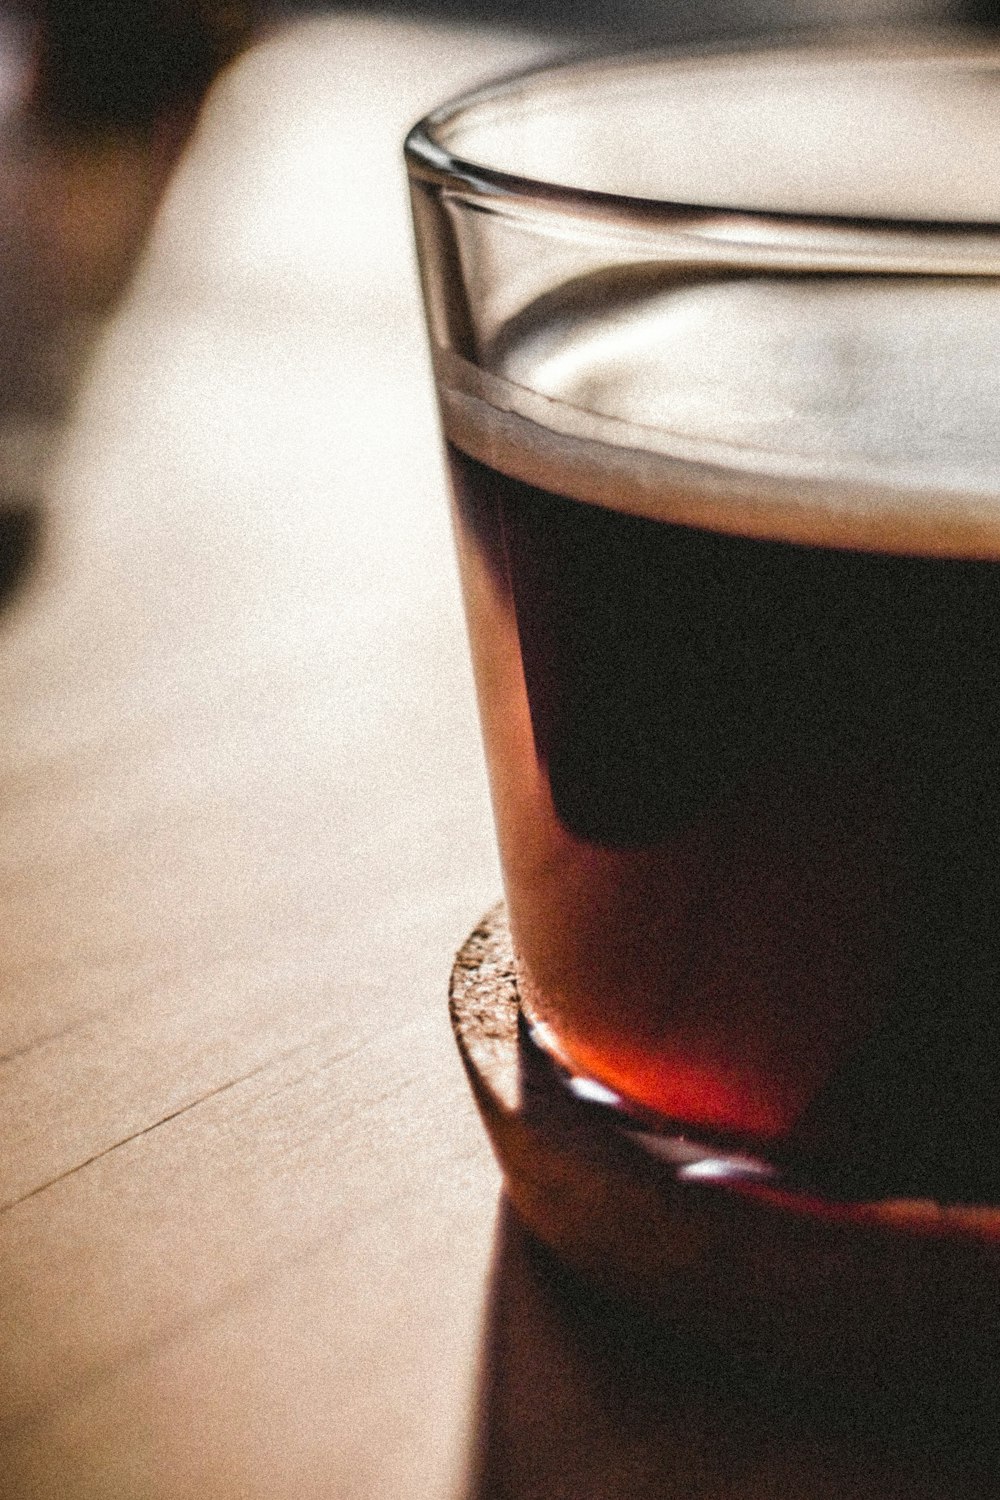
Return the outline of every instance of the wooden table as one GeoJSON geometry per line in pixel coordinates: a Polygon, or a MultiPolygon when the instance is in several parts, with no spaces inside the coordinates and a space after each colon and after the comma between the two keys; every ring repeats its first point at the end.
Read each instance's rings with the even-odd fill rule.
{"type": "Polygon", "coordinates": [[[7,540],[9,588],[0,621],[0,1493],[7,1500],[283,1500],[418,1500],[470,1493],[482,1500],[952,1496],[995,1492],[995,1468],[962,1444],[843,1431],[682,1341],[654,1335],[568,1289],[498,1206],[499,1181],[450,1036],[444,998],[452,952],[499,889],[443,494],[399,153],[404,126],[439,97],[544,50],[537,40],[346,16],[301,23],[259,46],[217,84],[164,192],[181,128],[146,141],[35,142],[7,115],[0,386],[0,489],[20,518],[7,540]]]}

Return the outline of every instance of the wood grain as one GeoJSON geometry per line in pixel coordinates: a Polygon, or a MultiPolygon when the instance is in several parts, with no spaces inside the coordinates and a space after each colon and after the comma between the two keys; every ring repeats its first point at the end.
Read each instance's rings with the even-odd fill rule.
{"type": "MultiPolygon", "coordinates": [[[[456,1059],[445,1012],[446,973],[470,914],[496,893],[497,874],[454,576],[408,225],[399,140],[413,117],[447,91],[526,54],[520,41],[347,17],[304,24],[266,42],[219,82],[158,209],[143,151],[126,140],[66,164],[83,231],[109,223],[106,197],[144,243],[138,266],[118,231],[119,272],[102,255],[36,345],[69,350],[31,473],[42,507],[39,547],[26,581],[0,618],[0,1140],[0,1491],[6,1496],[444,1495],[460,1476],[498,1178],[456,1059]]],[[[56,168],[25,148],[20,169],[41,184],[56,168]]],[[[58,252],[80,270],[71,220],[58,252]]],[[[37,218],[29,226],[50,249],[57,239],[37,218]]]]}

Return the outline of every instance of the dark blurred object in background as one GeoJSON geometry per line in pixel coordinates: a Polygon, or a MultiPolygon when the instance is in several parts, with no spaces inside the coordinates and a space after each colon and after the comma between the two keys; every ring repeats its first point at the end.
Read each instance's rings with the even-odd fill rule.
{"type": "MultiPolygon", "coordinates": [[[[73,127],[96,125],[143,126],[169,108],[197,102],[220,67],[242,48],[262,21],[277,21],[304,12],[342,9],[325,0],[6,0],[35,23],[40,40],[36,98],[41,112],[54,122],[73,127]]],[[[584,47],[623,48],[647,42],[674,44],[842,27],[907,26],[924,23],[1000,25],[1000,0],[373,0],[356,0],[346,8],[541,31],[584,47]]]]}
{"type": "Polygon", "coordinates": [[[305,11],[319,13],[347,8],[406,17],[502,28],[521,28],[545,35],[572,52],[625,50],[642,45],[685,46],[775,36],[872,29],[876,31],[940,25],[960,26],[971,19],[970,6],[994,6],[1000,15],[1000,0],[366,0],[357,0],[343,8],[330,0],[265,0],[269,14],[286,16],[305,11]]]}
{"type": "Polygon", "coordinates": [[[963,10],[963,17],[976,26],[992,30],[1000,29],[1000,0],[967,0],[963,10]]]}
{"type": "Polygon", "coordinates": [[[34,99],[39,112],[50,122],[75,128],[112,125],[127,128],[148,125],[169,109],[196,104],[221,66],[243,46],[251,34],[257,9],[256,0],[29,0],[39,40],[34,99]]]}
{"type": "Polygon", "coordinates": [[[251,0],[0,0],[0,610],[29,575],[45,531],[50,481],[93,349],[131,282],[168,181],[208,87],[221,66],[251,38],[251,0]]]}

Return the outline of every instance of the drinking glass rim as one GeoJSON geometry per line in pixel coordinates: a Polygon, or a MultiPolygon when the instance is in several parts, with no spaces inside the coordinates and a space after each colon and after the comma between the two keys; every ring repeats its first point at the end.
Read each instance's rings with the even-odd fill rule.
{"type": "Polygon", "coordinates": [[[510,72],[445,101],[418,120],[405,137],[404,152],[410,176],[475,200],[518,202],[579,219],[593,219],[625,226],[697,231],[708,224],[725,224],[727,239],[755,241],[763,230],[771,242],[814,232],[833,243],[840,234],[848,235],[857,249],[858,235],[873,241],[922,239],[927,249],[947,239],[975,254],[977,239],[988,238],[990,274],[1000,274],[1000,216],[979,218],[906,216],[776,209],[734,203],[705,203],[693,198],[640,196],[562,182],[492,166],[450,148],[445,138],[463,118],[493,101],[511,97],[536,80],[559,82],[641,65],[702,66],[706,64],[799,57],[808,62],[854,62],[868,67],[918,65],[927,68],[955,61],[1000,65],[1000,43],[955,30],[926,28],[917,32],[883,33],[795,34],[721,41],[686,47],[659,46],[549,58],[510,72]]]}

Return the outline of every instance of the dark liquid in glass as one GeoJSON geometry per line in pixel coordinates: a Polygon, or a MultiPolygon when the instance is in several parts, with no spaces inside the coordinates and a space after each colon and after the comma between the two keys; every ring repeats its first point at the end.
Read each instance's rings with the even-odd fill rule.
{"type": "Polygon", "coordinates": [[[749,535],[632,513],[619,491],[607,505],[528,483],[497,444],[498,467],[450,446],[459,547],[522,997],[542,1041],[571,1072],[601,1084],[661,1128],[764,1158],[791,1182],[838,1199],[929,1198],[945,1202],[1000,1202],[1000,565],[986,558],[890,550],[749,535]]]}

